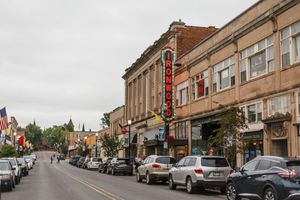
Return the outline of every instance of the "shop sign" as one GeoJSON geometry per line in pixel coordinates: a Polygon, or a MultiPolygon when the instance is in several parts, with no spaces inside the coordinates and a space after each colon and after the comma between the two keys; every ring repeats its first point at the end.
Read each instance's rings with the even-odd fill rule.
{"type": "Polygon", "coordinates": [[[241,138],[244,140],[263,140],[263,136],[262,131],[258,131],[254,132],[249,132],[243,133],[241,138]]]}
{"type": "Polygon", "coordinates": [[[166,121],[170,121],[173,119],[175,110],[174,107],[174,65],[175,57],[174,50],[170,47],[165,47],[162,51],[162,58],[161,56],[162,62],[162,108],[161,115],[165,122],[166,121]]]}

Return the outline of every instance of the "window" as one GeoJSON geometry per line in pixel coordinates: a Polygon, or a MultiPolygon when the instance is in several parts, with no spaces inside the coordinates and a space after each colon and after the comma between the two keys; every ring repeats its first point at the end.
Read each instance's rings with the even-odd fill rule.
{"type": "Polygon", "coordinates": [[[175,135],[176,139],[187,139],[188,128],[187,123],[186,121],[182,121],[184,122],[179,122],[175,124],[175,135]]]}
{"type": "Polygon", "coordinates": [[[184,105],[188,102],[188,81],[182,83],[178,85],[177,85],[176,102],[177,106],[184,105]]]}
{"type": "Polygon", "coordinates": [[[273,36],[269,36],[268,38],[262,40],[255,44],[240,52],[240,60],[241,82],[247,81],[248,79],[256,77],[266,73],[274,71],[275,66],[274,63],[274,53],[273,36]]]}
{"type": "Polygon", "coordinates": [[[269,100],[269,114],[270,116],[276,114],[274,113],[278,113],[287,114],[285,113],[290,112],[290,96],[288,95],[284,95],[280,96],[274,97],[269,100]]]}
{"type": "Polygon", "coordinates": [[[256,103],[244,106],[241,107],[242,113],[243,111],[246,117],[248,123],[256,123],[261,121],[262,119],[262,102],[257,102],[259,103],[256,103]]]}
{"type": "Polygon", "coordinates": [[[258,163],[258,160],[253,160],[255,161],[252,161],[244,165],[244,168],[243,166],[242,170],[247,171],[254,171],[255,170],[258,163]]]}
{"type": "Polygon", "coordinates": [[[208,96],[208,70],[206,70],[202,72],[201,73],[196,75],[191,78],[192,92],[192,100],[195,100],[199,98],[204,96],[208,96]]]}
{"type": "Polygon", "coordinates": [[[260,160],[259,164],[257,168],[257,170],[266,170],[270,168],[271,166],[271,162],[267,160],[260,160]]]}
{"type": "Polygon", "coordinates": [[[201,166],[210,167],[225,167],[229,166],[229,165],[226,159],[224,158],[212,158],[206,157],[208,158],[202,158],[201,161],[201,166]]]}
{"type": "Polygon", "coordinates": [[[184,166],[184,165],[186,158],[182,158],[178,163],[177,166],[184,166]]]}
{"type": "Polygon", "coordinates": [[[189,162],[188,166],[195,166],[196,162],[197,159],[195,158],[191,158],[189,162]]]}
{"type": "Polygon", "coordinates": [[[280,34],[281,44],[281,66],[283,69],[290,65],[300,61],[300,21],[299,21],[287,27],[282,30],[280,34]]]}
{"type": "Polygon", "coordinates": [[[215,93],[221,90],[231,87],[235,85],[235,61],[233,56],[219,63],[213,67],[212,78],[212,92],[215,93]]]}

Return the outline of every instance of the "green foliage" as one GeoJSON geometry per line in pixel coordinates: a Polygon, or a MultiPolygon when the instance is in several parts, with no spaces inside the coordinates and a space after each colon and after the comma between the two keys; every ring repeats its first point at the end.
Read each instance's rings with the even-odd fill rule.
{"type": "Polygon", "coordinates": [[[59,145],[61,149],[66,148],[62,146],[66,145],[65,144],[65,140],[68,133],[68,130],[63,126],[59,126],[53,125],[55,126],[46,129],[43,133],[43,137],[45,137],[47,139],[48,143],[49,146],[54,147],[59,145]]]}
{"type": "Polygon", "coordinates": [[[32,144],[34,149],[36,150],[42,143],[42,138],[43,136],[41,128],[34,123],[35,124],[31,124],[31,123],[27,125],[25,129],[25,134],[27,142],[29,140],[32,144]]]}
{"type": "Polygon", "coordinates": [[[103,128],[108,127],[110,124],[110,114],[108,113],[104,113],[102,118],[101,119],[102,124],[103,128]]]}
{"type": "Polygon", "coordinates": [[[85,145],[80,145],[78,149],[78,155],[85,157],[88,155],[88,150],[87,145],[83,144],[85,145]]]}
{"type": "Polygon", "coordinates": [[[112,157],[118,155],[119,149],[120,151],[123,147],[117,136],[111,136],[108,134],[104,134],[101,138],[100,136],[100,140],[102,143],[102,148],[104,151],[105,156],[112,157]]]}
{"type": "Polygon", "coordinates": [[[63,126],[65,129],[66,130],[69,132],[74,132],[74,126],[73,125],[69,123],[67,125],[66,122],[63,126]]]}
{"type": "Polygon", "coordinates": [[[6,144],[2,146],[0,150],[0,157],[17,157],[19,156],[17,151],[16,151],[14,147],[8,144],[6,144]]]}
{"type": "Polygon", "coordinates": [[[216,148],[220,151],[223,151],[224,156],[231,162],[229,163],[233,163],[236,157],[236,153],[237,153],[241,152],[242,148],[242,144],[240,141],[240,130],[248,128],[247,124],[246,123],[246,118],[243,112],[240,108],[236,107],[230,107],[228,108],[224,108],[224,111],[217,117],[221,120],[219,121],[220,125],[220,128],[216,129],[216,135],[212,137],[209,138],[209,146],[216,148]]]}

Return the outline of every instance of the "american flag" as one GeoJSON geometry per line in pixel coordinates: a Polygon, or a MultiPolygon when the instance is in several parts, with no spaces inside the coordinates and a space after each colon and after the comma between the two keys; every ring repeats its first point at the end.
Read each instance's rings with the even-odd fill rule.
{"type": "Polygon", "coordinates": [[[0,112],[0,130],[4,130],[8,128],[8,121],[7,116],[6,109],[5,107],[1,109],[0,112]]]}

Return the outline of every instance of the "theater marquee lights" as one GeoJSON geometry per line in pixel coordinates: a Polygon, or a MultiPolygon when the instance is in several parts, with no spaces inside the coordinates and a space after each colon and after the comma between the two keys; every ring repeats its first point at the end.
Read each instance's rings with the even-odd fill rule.
{"type": "Polygon", "coordinates": [[[162,88],[162,108],[161,115],[163,119],[167,122],[172,120],[174,116],[174,67],[174,63],[175,59],[174,50],[170,47],[165,47],[162,51],[162,83],[163,81],[162,88]]]}

